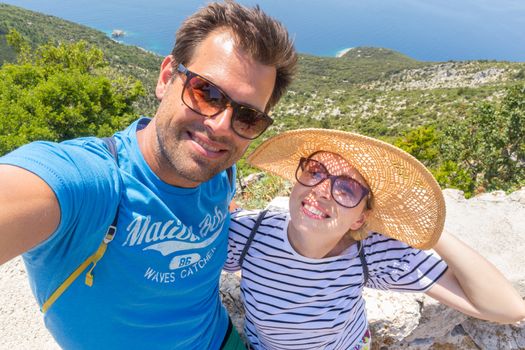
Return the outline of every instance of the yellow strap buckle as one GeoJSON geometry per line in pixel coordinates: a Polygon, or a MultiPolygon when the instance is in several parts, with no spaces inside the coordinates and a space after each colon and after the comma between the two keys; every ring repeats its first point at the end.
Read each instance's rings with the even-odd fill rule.
{"type": "Polygon", "coordinates": [[[42,312],[46,312],[51,306],[73,282],[90,264],[93,264],[86,274],[85,280],[85,284],[90,287],[93,285],[93,271],[97,263],[103,256],[106,251],[108,245],[113,239],[115,235],[116,231],[116,226],[111,225],[108,229],[102,243],[99,246],[96,252],[85,260],[53,293],[46,302],[42,305],[42,312]]]}

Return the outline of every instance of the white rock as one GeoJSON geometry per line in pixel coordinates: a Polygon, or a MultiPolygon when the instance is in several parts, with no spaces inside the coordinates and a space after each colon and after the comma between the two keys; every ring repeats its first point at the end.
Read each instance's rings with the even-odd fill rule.
{"type": "Polygon", "coordinates": [[[280,196],[282,197],[276,197],[267,205],[266,209],[276,211],[288,211],[289,207],[289,197],[284,197],[280,196]]]}
{"type": "Polygon", "coordinates": [[[53,338],[44,326],[42,315],[36,302],[31,292],[24,265],[21,258],[18,257],[0,266],[0,349],[18,350],[27,349],[60,350],[60,348],[56,343],[53,338]]]}
{"type": "Polygon", "coordinates": [[[472,319],[469,319],[462,323],[462,326],[473,341],[482,349],[499,349],[512,350],[525,349],[525,324],[515,326],[513,325],[501,325],[484,321],[472,319]]]}

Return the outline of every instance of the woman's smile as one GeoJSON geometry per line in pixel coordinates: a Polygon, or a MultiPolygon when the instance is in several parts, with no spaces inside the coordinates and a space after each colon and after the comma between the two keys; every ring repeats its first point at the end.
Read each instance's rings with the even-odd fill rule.
{"type": "Polygon", "coordinates": [[[330,215],[329,215],[321,208],[313,204],[308,203],[304,200],[302,203],[302,212],[309,217],[315,219],[321,219],[330,218],[330,215]]]}

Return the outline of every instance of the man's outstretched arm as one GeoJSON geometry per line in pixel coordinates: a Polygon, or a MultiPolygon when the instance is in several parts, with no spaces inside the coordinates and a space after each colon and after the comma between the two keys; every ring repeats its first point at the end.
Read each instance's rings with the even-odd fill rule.
{"type": "Polygon", "coordinates": [[[0,165],[0,265],[34,247],[49,237],[56,229],[60,221],[60,207],[53,191],[41,178],[31,172],[15,166],[7,165],[0,165]]]}

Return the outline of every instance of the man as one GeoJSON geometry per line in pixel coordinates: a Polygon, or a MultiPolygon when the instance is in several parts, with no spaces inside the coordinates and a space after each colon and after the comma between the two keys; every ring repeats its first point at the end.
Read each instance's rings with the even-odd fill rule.
{"type": "Polygon", "coordinates": [[[187,19],[179,29],[173,53],[163,61],[155,93],[161,102],[154,119],[142,118],[114,136],[118,157],[117,161],[102,140],[94,138],[77,139],[61,143],[37,142],[24,146],[0,159],[0,264],[23,253],[33,292],[43,310],[46,325],[60,345],[65,348],[188,349],[220,349],[228,340],[228,316],[219,299],[218,283],[227,248],[228,205],[233,195],[234,182],[228,169],[241,157],[251,140],[259,136],[272,122],[266,113],[275,105],[289,84],[296,61],[293,45],[282,25],[264,14],[258,7],[249,8],[228,1],[210,4],[187,19]],[[114,236],[109,227],[118,219],[114,236]],[[96,251],[102,253],[90,261],[96,251]]]}

